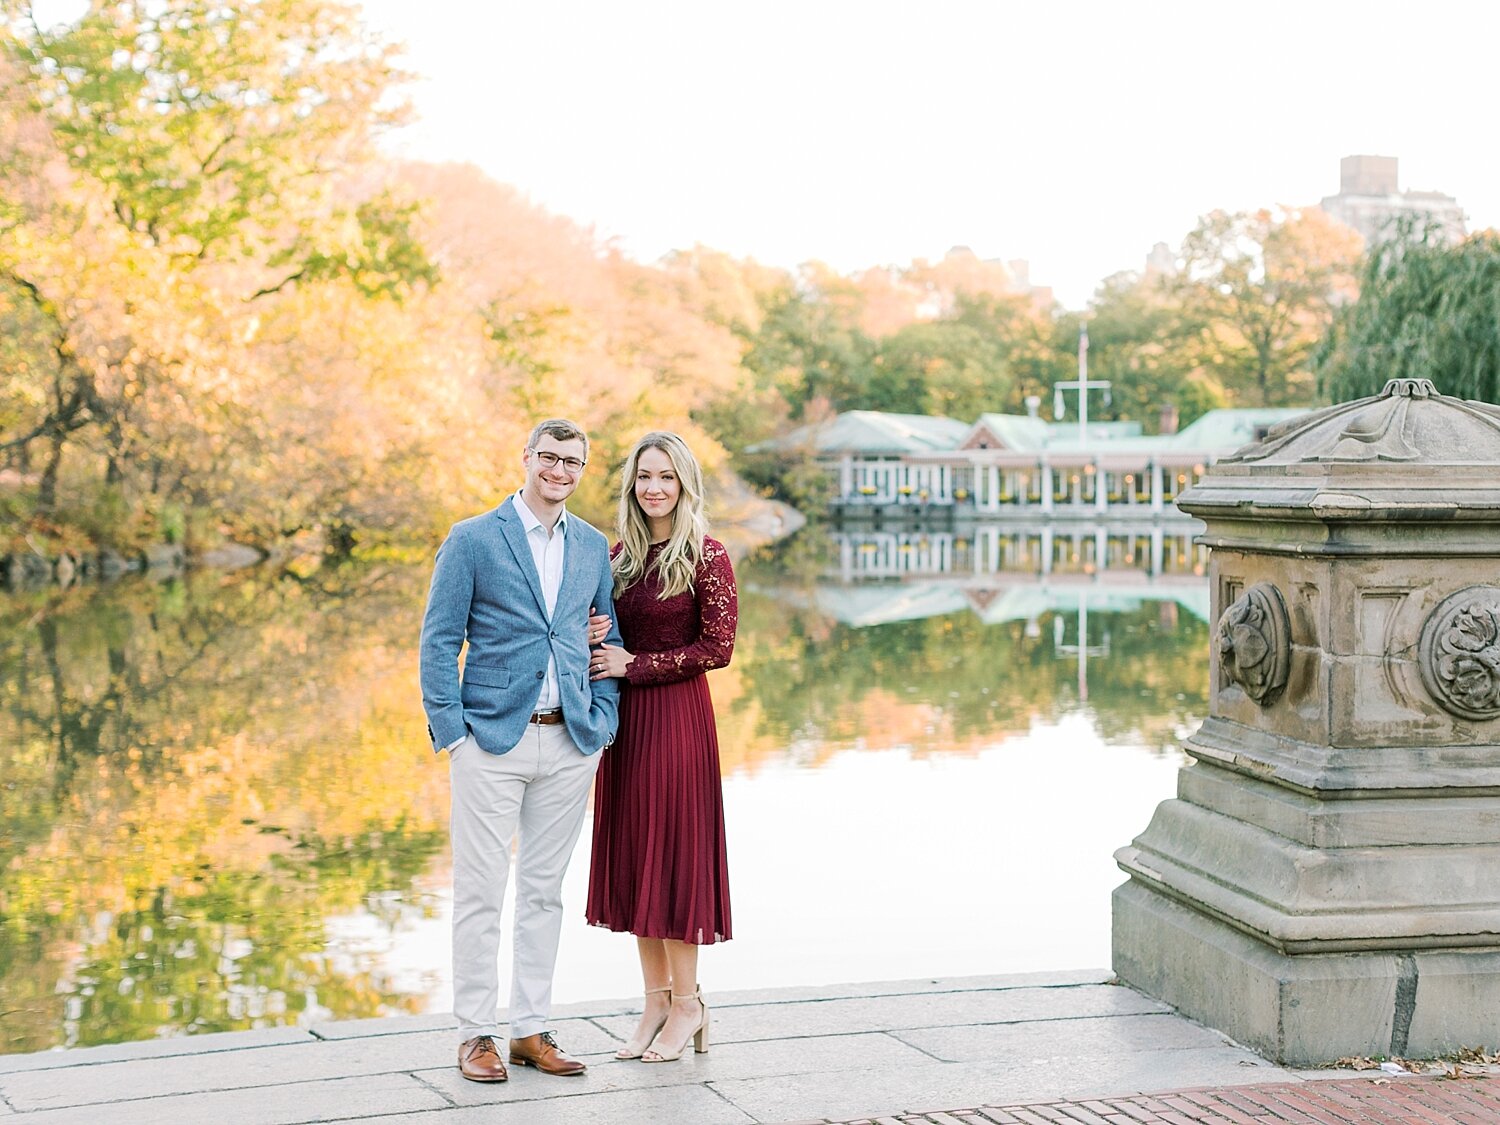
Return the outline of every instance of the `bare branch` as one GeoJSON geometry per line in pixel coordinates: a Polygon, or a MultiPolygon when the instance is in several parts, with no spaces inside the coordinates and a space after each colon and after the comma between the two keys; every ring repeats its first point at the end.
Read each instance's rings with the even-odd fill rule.
{"type": "Polygon", "coordinates": [[[288,276],[274,286],[263,288],[247,298],[247,302],[278,293],[287,286],[301,279],[308,272],[305,266],[294,273],[288,276]]]}

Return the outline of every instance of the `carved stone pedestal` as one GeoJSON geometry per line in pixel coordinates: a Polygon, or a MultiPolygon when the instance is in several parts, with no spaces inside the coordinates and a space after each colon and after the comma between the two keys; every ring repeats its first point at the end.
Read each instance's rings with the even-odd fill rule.
{"type": "Polygon", "coordinates": [[[1500,1047],[1500,409],[1439,396],[1425,380],[1392,381],[1382,395],[1298,418],[1222,463],[1178,503],[1207,524],[1214,620],[1210,717],[1184,745],[1193,762],[1180,773],[1177,799],[1162,803],[1145,832],[1115,856],[1130,880],[1114,896],[1114,968],[1121,978],[1283,1063],[1313,1064],[1351,1055],[1434,1055],[1469,1046],[1500,1047]]]}

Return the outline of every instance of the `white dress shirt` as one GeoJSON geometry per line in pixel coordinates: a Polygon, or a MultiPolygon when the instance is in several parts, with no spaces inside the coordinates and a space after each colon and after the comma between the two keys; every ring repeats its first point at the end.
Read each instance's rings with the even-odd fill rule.
{"type": "MultiPolygon", "coordinates": [[[[553,528],[549,531],[526,505],[519,491],[514,498],[514,506],[522,522],[540,581],[549,622],[554,612],[564,568],[566,509],[562,512],[553,528]]],[[[560,707],[560,691],[554,657],[550,655],[541,694],[536,705],[537,710],[547,710],[560,707]]]]}

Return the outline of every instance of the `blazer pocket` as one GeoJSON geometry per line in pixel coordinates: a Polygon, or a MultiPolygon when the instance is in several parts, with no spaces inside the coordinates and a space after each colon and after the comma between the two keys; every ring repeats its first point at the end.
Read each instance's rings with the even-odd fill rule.
{"type": "Polygon", "coordinates": [[[472,684],[501,688],[508,687],[510,682],[510,673],[505,669],[494,667],[466,665],[463,676],[463,683],[472,684]]]}

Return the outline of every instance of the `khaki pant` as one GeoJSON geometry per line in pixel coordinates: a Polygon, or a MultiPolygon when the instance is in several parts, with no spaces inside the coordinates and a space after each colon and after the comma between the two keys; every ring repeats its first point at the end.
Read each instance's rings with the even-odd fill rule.
{"type": "Polygon", "coordinates": [[[497,1032],[499,995],[497,963],[501,936],[501,914],[510,867],[511,841],[518,834],[514,951],[508,1021],[511,1037],[525,1037],[548,1029],[553,978],[563,914],[561,885],[584,820],[588,792],[601,755],[584,755],[575,746],[565,724],[529,725],[520,742],[505,754],[488,754],[470,736],[452,752],[450,763],[451,808],[450,825],[454,884],[452,933],[455,1012],[461,1040],[497,1032]]]}

